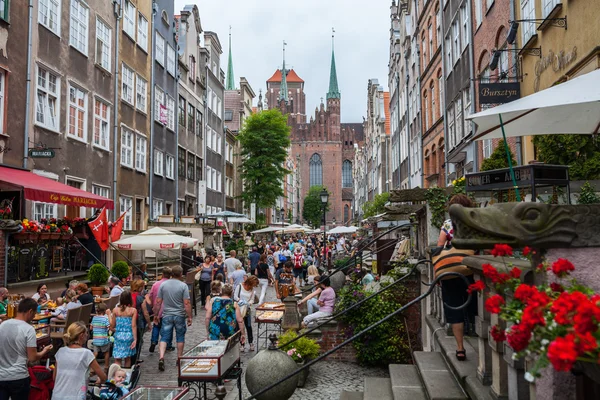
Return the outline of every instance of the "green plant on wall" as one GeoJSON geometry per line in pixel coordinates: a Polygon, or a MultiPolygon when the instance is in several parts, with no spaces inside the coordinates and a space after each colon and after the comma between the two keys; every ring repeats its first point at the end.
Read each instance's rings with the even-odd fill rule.
{"type": "Polygon", "coordinates": [[[124,261],[117,261],[112,265],[111,272],[115,277],[116,277],[120,279],[124,279],[128,277],[130,273],[130,270],[128,264],[124,261]]]}
{"type": "Polygon", "coordinates": [[[448,197],[444,188],[432,188],[427,191],[425,197],[429,206],[429,209],[432,215],[431,220],[431,224],[433,227],[440,228],[445,220],[446,209],[446,205],[448,201],[448,197]]]}
{"type": "Polygon", "coordinates": [[[289,330],[279,337],[279,344],[283,347],[280,349],[286,352],[294,348],[301,356],[305,360],[309,360],[317,358],[319,355],[320,345],[314,340],[307,337],[303,337],[288,345],[285,344],[298,337],[296,332],[292,330],[289,330]]]}
{"type": "Polygon", "coordinates": [[[597,195],[594,187],[587,181],[581,186],[580,193],[577,199],[577,204],[596,204],[600,203],[600,196],[597,195]]]}

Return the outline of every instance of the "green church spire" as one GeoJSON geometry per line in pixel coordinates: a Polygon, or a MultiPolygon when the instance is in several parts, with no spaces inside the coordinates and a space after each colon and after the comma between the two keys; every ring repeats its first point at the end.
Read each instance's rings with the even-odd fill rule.
{"type": "Polygon", "coordinates": [[[287,42],[283,41],[283,62],[282,75],[280,89],[280,94],[279,101],[284,100],[287,104],[288,98],[288,90],[286,77],[287,73],[285,65],[285,49],[286,43],[287,42]]]}
{"type": "Polygon", "coordinates": [[[231,27],[230,25],[229,38],[229,53],[228,62],[227,77],[225,90],[235,90],[235,81],[233,69],[232,55],[231,38],[231,27]]]}
{"type": "Polygon", "coordinates": [[[331,65],[329,85],[329,90],[327,94],[327,99],[341,99],[341,94],[338,85],[336,67],[335,63],[334,46],[334,37],[335,31],[332,27],[332,52],[331,65]]]}

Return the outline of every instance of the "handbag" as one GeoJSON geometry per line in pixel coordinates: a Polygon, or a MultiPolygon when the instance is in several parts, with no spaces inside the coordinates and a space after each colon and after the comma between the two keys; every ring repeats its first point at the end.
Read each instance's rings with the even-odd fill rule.
{"type": "MultiPolygon", "coordinates": [[[[445,248],[441,247],[431,252],[435,278],[444,273],[449,272],[457,272],[467,276],[471,275],[474,273],[470,268],[463,264],[463,258],[474,255],[475,251],[467,249],[445,248]]],[[[444,277],[444,280],[456,278],[455,276],[444,277]]]]}

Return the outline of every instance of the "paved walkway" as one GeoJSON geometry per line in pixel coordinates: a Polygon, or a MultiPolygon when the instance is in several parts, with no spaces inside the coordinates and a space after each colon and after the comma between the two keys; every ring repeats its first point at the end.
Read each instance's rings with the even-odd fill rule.
{"type": "MultiPolygon", "coordinates": [[[[296,400],[337,400],[342,390],[362,391],[364,376],[388,376],[387,370],[362,367],[356,364],[348,363],[323,361],[311,367],[310,373],[305,388],[298,388],[291,399],[296,400]]],[[[152,385],[157,386],[162,385],[177,386],[176,351],[167,353],[165,357],[166,370],[162,373],[158,369],[158,347],[154,353],[148,353],[150,336],[147,332],[144,337],[144,344],[141,357],[144,361],[141,365],[141,374],[140,385],[152,385]]],[[[185,350],[194,346],[207,338],[204,320],[205,310],[198,308],[198,314],[194,317],[192,327],[187,329],[185,350]]],[[[225,385],[228,393],[227,400],[238,399],[237,390],[234,386],[235,382],[230,382],[225,385]]],[[[242,353],[242,366],[245,370],[248,361],[257,353],[242,353]]],[[[275,290],[270,286],[267,292],[266,301],[275,301],[275,290]]],[[[245,386],[244,377],[242,377],[244,399],[250,396],[245,386]]],[[[254,334],[257,334],[257,326],[253,323],[254,334]]],[[[214,395],[209,391],[209,398],[213,399],[214,395]]],[[[209,388],[215,387],[209,384],[209,388]]]]}

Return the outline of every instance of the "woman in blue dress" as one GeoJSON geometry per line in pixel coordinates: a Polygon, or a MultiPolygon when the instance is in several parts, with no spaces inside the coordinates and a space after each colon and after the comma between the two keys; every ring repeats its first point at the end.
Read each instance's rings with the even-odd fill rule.
{"type": "Polygon", "coordinates": [[[137,335],[137,311],[133,304],[131,293],[128,291],[123,291],[120,296],[120,306],[115,308],[111,316],[111,323],[110,328],[114,333],[114,342],[113,355],[116,363],[126,368],[131,367],[131,356],[135,355],[136,351],[137,335]],[[125,365],[121,365],[123,359],[125,365]]]}
{"type": "Polygon", "coordinates": [[[242,346],[245,342],[245,332],[243,319],[238,306],[231,297],[233,292],[233,287],[227,283],[222,289],[221,296],[211,299],[210,306],[206,314],[205,321],[208,334],[210,340],[226,340],[233,335],[239,330],[241,330],[241,340],[242,346]]]}

